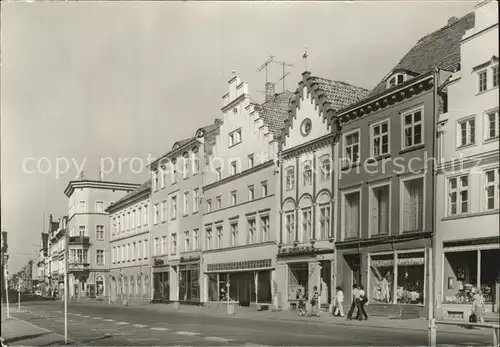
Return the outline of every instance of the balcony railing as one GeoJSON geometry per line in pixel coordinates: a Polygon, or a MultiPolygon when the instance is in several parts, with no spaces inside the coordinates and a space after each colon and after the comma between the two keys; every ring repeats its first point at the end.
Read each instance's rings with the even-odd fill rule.
{"type": "Polygon", "coordinates": [[[69,271],[79,271],[88,270],[90,267],[90,263],[86,262],[69,262],[69,271]]]}
{"type": "Polygon", "coordinates": [[[86,245],[90,244],[90,240],[88,236],[73,236],[69,237],[69,244],[82,244],[86,245]]]}

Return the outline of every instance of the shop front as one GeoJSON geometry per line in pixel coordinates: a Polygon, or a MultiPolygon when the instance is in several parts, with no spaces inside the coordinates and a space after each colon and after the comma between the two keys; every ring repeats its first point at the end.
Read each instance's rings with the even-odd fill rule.
{"type": "Polygon", "coordinates": [[[499,312],[500,291],[500,250],[497,244],[451,247],[447,247],[445,242],[442,254],[440,256],[442,264],[440,287],[440,294],[438,291],[438,298],[441,302],[441,309],[438,309],[438,315],[444,318],[464,319],[468,319],[471,309],[475,294],[480,293],[484,300],[486,312],[499,312]]]}
{"type": "Polygon", "coordinates": [[[339,243],[337,247],[337,286],[341,286],[344,290],[345,306],[350,306],[353,285],[363,285],[369,302],[367,309],[369,314],[384,316],[395,316],[399,315],[417,317],[427,317],[426,304],[426,299],[430,283],[429,279],[428,258],[430,254],[430,239],[416,238],[405,242],[377,242],[373,240],[359,241],[356,245],[339,243]]]}
{"type": "Polygon", "coordinates": [[[207,264],[206,278],[208,285],[208,292],[207,298],[209,302],[215,302],[236,301],[242,306],[248,306],[251,304],[272,304],[272,278],[273,272],[272,259],[261,259],[257,260],[253,260],[233,262],[207,264]]]}
{"type": "Polygon", "coordinates": [[[170,302],[170,266],[166,265],[163,265],[163,263],[156,262],[156,264],[153,268],[153,302],[170,302]]]}
{"type": "Polygon", "coordinates": [[[181,263],[178,267],[179,281],[179,301],[184,302],[200,302],[200,269],[199,256],[197,261],[190,263],[183,263],[183,258],[180,259],[181,263]]]}
{"type": "Polygon", "coordinates": [[[334,284],[334,250],[330,247],[322,247],[306,246],[300,247],[292,246],[290,247],[282,247],[278,253],[278,290],[281,295],[279,301],[281,308],[287,310],[296,307],[298,302],[297,298],[299,290],[309,299],[315,285],[320,293],[320,305],[329,305],[332,299],[334,284]]]}

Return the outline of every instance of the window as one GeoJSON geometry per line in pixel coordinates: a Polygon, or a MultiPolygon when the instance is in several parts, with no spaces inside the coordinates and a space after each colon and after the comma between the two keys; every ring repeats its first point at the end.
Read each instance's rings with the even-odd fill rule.
{"type": "Polygon", "coordinates": [[[380,123],[372,125],[371,128],[372,144],[372,148],[371,153],[373,157],[376,157],[390,153],[389,152],[389,123],[387,120],[380,123]]]}
{"type": "Polygon", "coordinates": [[[500,130],[499,115],[498,109],[496,110],[490,111],[486,113],[486,139],[490,139],[498,137],[499,135],[500,130]]]}
{"type": "Polygon", "coordinates": [[[199,152],[197,147],[195,147],[192,152],[192,164],[193,175],[198,173],[200,168],[199,165],[199,152]]]}
{"type": "Polygon", "coordinates": [[[459,130],[459,138],[458,140],[459,146],[464,146],[471,145],[475,143],[475,120],[476,119],[473,118],[465,120],[459,122],[458,124],[459,130]]]}
{"type": "Polygon", "coordinates": [[[303,186],[308,186],[312,184],[312,170],[311,163],[312,162],[308,161],[303,164],[303,186]]]}
{"type": "Polygon", "coordinates": [[[230,169],[230,173],[231,175],[235,175],[237,172],[237,162],[235,161],[234,160],[231,164],[230,169]]]}
{"type": "Polygon", "coordinates": [[[449,207],[448,215],[455,215],[468,212],[468,176],[464,174],[464,176],[449,178],[448,183],[448,209],[449,207]]]}
{"type": "Polygon", "coordinates": [[[160,170],[161,178],[160,182],[161,186],[161,188],[165,188],[166,180],[166,170],[165,166],[161,166],[160,170]]]}
{"type": "Polygon", "coordinates": [[[171,236],[171,254],[176,254],[177,252],[177,234],[175,233],[174,232],[171,236]]]}
{"type": "Polygon", "coordinates": [[[161,246],[160,248],[161,254],[167,254],[167,237],[166,235],[161,237],[161,246]]]}
{"type": "Polygon", "coordinates": [[[238,242],[238,224],[237,222],[231,224],[231,246],[237,246],[238,242]]]}
{"type": "Polygon", "coordinates": [[[131,220],[130,225],[131,225],[131,229],[135,229],[135,217],[136,213],[135,210],[133,210],[130,215],[131,220]]]}
{"type": "Polygon", "coordinates": [[[216,227],[217,233],[216,238],[217,236],[216,242],[217,240],[216,248],[222,248],[224,244],[223,241],[223,228],[222,226],[218,226],[216,227]]]}
{"type": "Polygon", "coordinates": [[[220,181],[222,179],[221,168],[216,168],[216,181],[220,181]]]}
{"type": "Polygon", "coordinates": [[[84,225],[80,225],[79,228],[79,237],[83,237],[86,236],[86,226],[84,225]]]}
{"type": "Polygon", "coordinates": [[[209,250],[212,248],[212,229],[210,228],[206,228],[206,249],[209,250]]]}
{"type": "Polygon", "coordinates": [[[137,257],[139,260],[142,256],[142,241],[138,241],[137,253],[137,257]]]}
{"type": "Polygon", "coordinates": [[[143,217],[142,219],[145,226],[148,225],[148,205],[144,205],[143,212],[143,217]]]}
{"type": "Polygon", "coordinates": [[[268,195],[268,188],[267,181],[265,181],[261,183],[262,191],[262,197],[264,197],[268,195]]]}
{"type": "Polygon", "coordinates": [[[194,229],[193,232],[193,249],[196,250],[200,249],[201,248],[199,234],[199,229],[194,229]]]}
{"type": "Polygon", "coordinates": [[[311,211],[310,209],[308,210],[302,211],[302,242],[305,242],[313,238],[312,237],[311,231],[312,233],[311,224],[311,211]]]}
{"type": "Polygon", "coordinates": [[[216,207],[217,209],[221,209],[222,208],[221,205],[221,196],[218,196],[216,199],[216,207]]]}
{"type": "Polygon", "coordinates": [[[188,176],[189,168],[189,158],[187,152],[183,157],[183,177],[185,180],[188,176]]]}
{"type": "Polygon", "coordinates": [[[237,193],[236,191],[232,191],[230,194],[231,207],[232,206],[233,206],[237,204],[237,193]]]}
{"type": "Polygon", "coordinates": [[[423,230],[423,206],[425,206],[423,199],[423,178],[419,178],[415,179],[409,180],[403,182],[403,231],[418,231],[423,230]]]}
{"type": "Polygon", "coordinates": [[[153,190],[154,191],[158,190],[158,185],[159,187],[158,183],[159,179],[158,178],[158,174],[155,170],[155,172],[152,172],[152,176],[153,190]]]}
{"type": "MultiPolygon", "coordinates": [[[[115,235],[117,230],[117,222],[116,218],[113,218],[112,226],[111,230],[112,228],[112,235],[115,235]]],[[[70,235],[73,236],[75,235],[70,235]]]]}
{"type": "Polygon", "coordinates": [[[148,241],[149,240],[145,239],[143,245],[144,246],[143,249],[143,255],[144,259],[147,259],[148,257],[148,241]]]}
{"type": "Polygon", "coordinates": [[[193,213],[197,213],[199,210],[199,188],[195,188],[194,190],[193,188],[193,213]]]}
{"type": "Polygon", "coordinates": [[[104,250],[98,250],[100,249],[96,250],[96,263],[99,265],[104,265],[104,250]]]}
{"type": "Polygon", "coordinates": [[[137,227],[140,227],[141,225],[141,219],[142,209],[140,206],[137,210],[137,227]]]}
{"type": "Polygon", "coordinates": [[[167,219],[167,202],[165,199],[163,202],[162,200],[161,211],[161,222],[165,222],[167,219]]]}
{"type": "Polygon", "coordinates": [[[492,82],[493,88],[498,87],[499,83],[499,66],[497,65],[492,67],[492,82]]]}
{"type": "Polygon", "coordinates": [[[254,155],[252,154],[248,156],[248,168],[253,168],[254,166],[254,155]]]}
{"type": "Polygon", "coordinates": [[[494,169],[485,171],[485,182],[486,204],[486,210],[493,210],[499,208],[499,186],[500,182],[499,177],[499,169],[498,168],[494,169]]]}
{"type": "Polygon", "coordinates": [[[344,148],[344,155],[345,159],[347,162],[347,164],[354,164],[359,162],[359,147],[360,143],[359,138],[359,131],[355,131],[355,132],[348,134],[345,135],[344,148]]]}
{"type": "Polygon", "coordinates": [[[326,156],[320,159],[321,170],[320,175],[320,180],[324,181],[330,179],[331,169],[331,165],[329,156],[326,156]]]}
{"type": "Polygon", "coordinates": [[[384,186],[376,187],[372,189],[371,211],[371,235],[384,235],[389,234],[389,218],[390,210],[389,205],[389,195],[390,189],[389,185],[384,186]]]}
{"type": "Polygon", "coordinates": [[[189,193],[187,190],[183,195],[183,214],[185,217],[188,213],[189,199],[189,193]]]}
{"type": "Polygon", "coordinates": [[[80,201],[79,204],[79,211],[80,213],[84,213],[88,212],[86,210],[86,202],[84,201],[80,201]]]}
{"type": "Polygon", "coordinates": [[[177,214],[177,198],[176,196],[172,196],[171,199],[171,213],[170,217],[171,219],[175,219],[177,214]]]}
{"type": "Polygon", "coordinates": [[[478,73],[478,85],[479,93],[483,92],[483,91],[487,90],[487,72],[488,71],[484,70],[478,73]]]}
{"type": "Polygon", "coordinates": [[[330,234],[330,212],[331,210],[329,205],[325,206],[320,207],[320,221],[319,234],[316,238],[320,240],[328,238],[330,234]]]}
{"type": "Polygon", "coordinates": [[[419,145],[423,143],[422,134],[423,129],[422,126],[422,110],[420,109],[403,115],[404,120],[403,127],[404,135],[403,133],[404,141],[404,148],[408,148],[419,145]]]}
{"type": "Polygon", "coordinates": [[[161,247],[159,239],[159,237],[155,237],[153,241],[153,256],[156,256],[161,254],[161,247]]]}
{"type": "Polygon", "coordinates": [[[190,234],[188,230],[187,229],[184,233],[184,252],[191,251],[191,243],[190,234]]]}
{"type": "Polygon", "coordinates": [[[360,191],[351,193],[345,195],[345,216],[344,220],[345,226],[345,238],[359,238],[360,234],[360,191]]]}
{"type": "Polygon", "coordinates": [[[96,225],[96,239],[99,240],[104,240],[104,226],[102,225],[96,225]]]}
{"type": "Polygon", "coordinates": [[[286,191],[290,191],[294,189],[295,185],[295,168],[293,167],[291,167],[286,169],[286,191]]]}
{"type": "MultiPolygon", "coordinates": [[[[113,264],[116,263],[116,247],[113,247],[112,250],[112,262],[113,264]]],[[[73,259],[74,258],[74,254],[73,254],[70,259],[73,259]]],[[[74,251],[73,249],[72,251],[74,251]]]]}
{"type": "Polygon", "coordinates": [[[154,207],[154,225],[158,224],[159,220],[159,212],[160,214],[159,208],[159,204],[156,204],[152,207],[154,207]]]}
{"type": "Polygon", "coordinates": [[[404,74],[396,74],[389,79],[387,83],[387,88],[391,88],[403,83],[405,78],[404,74]]]}
{"type": "Polygon", "coordinates": [[[248,225],[247,223],[248,229],[248,244],[252,244],[256,242],[256,221],[253,217],[252,219],[248,219],[248,225]]]}
{"type": "Polygon", "coordinates": [[[104,213],[104,202],[100,201],[98,201],[95,203],[95,207],[96,213],[104,213]]]}
{"type": "Polygon", "coordinates": [[[212,203],[211,199],[207,199],[207,212],[211,212],[212,210],[212,203]]]}
{"type": "Polygon", "coordinates": [[[248,200],[250,201],[254,200],[255,196],[254,191],[254,187],[255,186],[251,185],[249,186],[248,187],[248,200]]]}
{"type": "Polygon", "coordinates": [[[176,166],[177,164],[175,160],[174,160],[170,162],[171,168],[171,180],[172,184],[175,184],[177,181],[177,168],[176,166]]]}
{"type": "Polygon", "coordinates": [[[240,143],[242,141],[241,136],[241,129],[237,129],[239,130],[234,131],[229,134],[229,147],[233,146],[240,143]]]}
{"type": "Polygon", "coordinates": [[[127,212],[126,216],[125,217],[126,230],[130,230],[130,212],[127,212]]]}
{"type": "Polygon", "coordinates": [[[136,258],[136,242],[133,242],[132,245],[132,260],[135,260],[136,258]]]}
{"type": "Polygon", "coordinates": [[[293,212],[289,212],[285,214],[286,224],[286,242],[291,243],[296,240],[295,223],[295,213],[293,212]]]}

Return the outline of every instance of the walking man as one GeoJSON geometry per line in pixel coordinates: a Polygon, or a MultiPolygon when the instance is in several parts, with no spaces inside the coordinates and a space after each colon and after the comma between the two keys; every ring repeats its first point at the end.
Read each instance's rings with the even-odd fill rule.
{"type": "Polygon", "coordinates": [[[359,287],[359,296],[358,311],[356,319],[361,321],[364,320],[368,320],[368,317],[364,305],[365,307],[366,302],[368,301],[365,293],[364,288],[361,284],[359,287]]]}
{"type": "Polygon", "coordinates": [[[343,308],[344,296],[341,286],[337,286],[336,291],[337,289],[336,296],[336,307],[334,312],[334,316],[337,316],[344,317],[344,312],[343,308]]]}
{"type": "Polygon", "coordinates": [[[359,305],[360,293],[357,285],[355,284],[353,284],[352,297],[352,301],[350,309],[347,315],[347,320],[351,320],[354,311],[357,307],[359,313],[359,305]]]}

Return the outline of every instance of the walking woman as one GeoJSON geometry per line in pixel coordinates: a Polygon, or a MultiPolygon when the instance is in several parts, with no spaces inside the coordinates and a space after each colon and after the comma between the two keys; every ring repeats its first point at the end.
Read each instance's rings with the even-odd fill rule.
{"type": "Polygon", "coordinates": [[[484,304],[484,300],[481,294],[481,292],[474,294],[474,299],[472,305],[472,313],[475,314],[478,323],[484,323],[485,308],[484,304]]]}

